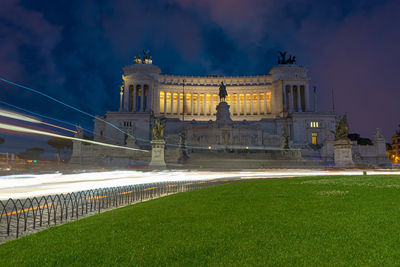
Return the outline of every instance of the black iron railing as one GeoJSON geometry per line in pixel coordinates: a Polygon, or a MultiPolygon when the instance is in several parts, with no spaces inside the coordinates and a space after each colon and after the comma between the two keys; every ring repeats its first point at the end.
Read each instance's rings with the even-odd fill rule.
{"type": "Polygon", "coordinates": [[[38,231],[50,226],[60,224],[109,209],[136,203],[172,194],[236,181],[241,179],[216,179],[214,180],[165,182],[115,187],[97,189],[64,194],[60,194],[22,199],[10,199],[6,201],[0,201],[0,242],[19,237],[19,236],[38,231]]]}

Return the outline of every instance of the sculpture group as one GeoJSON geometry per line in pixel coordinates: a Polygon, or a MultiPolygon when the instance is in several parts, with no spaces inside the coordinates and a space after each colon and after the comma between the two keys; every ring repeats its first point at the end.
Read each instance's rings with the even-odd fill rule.
{"type": "Polygon", "coordinates": [[[163,140],[164,138],[164,134],[165,122],[166,118],[164,117],[155,117],[153,114],[152,116],[153,124],[152,128],[152,132],[153,140],[163,140]]]}
{"type": "Polygon", "coordinates": [[[292,56],[291,54],[287,60],[286,57],[287,52],[284,52],[280,51],[279,54],[280,52],[280,57],[278,57],[278,64],[296,64],[296,56],[292,56]]]}
{"type": "Polygon", "coordinates": [[[151,54],[149,57],[149,51],[147,50],[148,51],[143,50],[142,53],[143,53],[143,57],[140,56],[140,53],[138,53],[138,57],[134,56],[134,62],[138,64],[152,64],[152,58],[151,54]]]}

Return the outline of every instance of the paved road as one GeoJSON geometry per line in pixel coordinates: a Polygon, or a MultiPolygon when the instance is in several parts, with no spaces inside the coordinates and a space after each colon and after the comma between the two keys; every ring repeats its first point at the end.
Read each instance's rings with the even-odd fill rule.
{"type": "MultiPolygon", "coordinates": [[[[7,176],[0,176],[0,200],[5,200],[9,198],[18,199],[24,199],[30,197],[49,195],[101,188],[121,186],[170,181],[185,181],[208,180],[223,178],[278,178],[298,176],[323,175],[362,175],[363,170],[317,170],[289,169],[285,170],[281,169],[270,169],[266,170],[221,171],[187,171],[179,170],[157,171],[122,171],[81,173],[75,174],[64,174],[60,173],[44,174],[37,175],[33,174],[26,174],[7,176]]],[[[400,171],[384,170],[367,170],[367,174],[393,174],[400,175],[400,171]]]]}

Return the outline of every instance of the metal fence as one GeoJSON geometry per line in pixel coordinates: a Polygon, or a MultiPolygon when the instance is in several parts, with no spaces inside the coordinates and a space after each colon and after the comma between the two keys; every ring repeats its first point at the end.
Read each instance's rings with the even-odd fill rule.
{"type": "Polygon", "coordinates": [[[17,238],[22,235],[39,231],[47,227],[60,224],[109,209],[136,203],[172,194],[236,181],[241,179],[217,179],[213,180],[166,182],[95,189],[71,193],[45,196],[22,199],[10,199],[4,202],[0,200],[0,243],[9,239],[17,238]]]}

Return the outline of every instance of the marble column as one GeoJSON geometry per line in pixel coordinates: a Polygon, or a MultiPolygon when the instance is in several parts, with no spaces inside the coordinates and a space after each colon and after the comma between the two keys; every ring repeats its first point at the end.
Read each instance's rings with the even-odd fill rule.
{"type": "Polygon", "coordinates": [[[187,93],[183,93],[183,106],[182,111],[184,115],[187,115],[187,104],[186,97],[187,93]]]}
{"type": "Polygon", "coordinates": [[[244,114],[246,117],[247,113],[247,92],[244,92],[244,114]]]}
{"type": "Polygon", "coordinates": [[[121,112],[123,107],[123,96],[124,86],[121,86],[120,89],[120,103],[119,112],[121,112]]]}
{"type": "Polygon", "coordinates": [[[200,116],[200,93],[197,93],[197,112],[198,114],[196,115],[200,116]]]}
{"type": "Polygon", "coordinates": [[[287,95],[286,90],[286,86],[283,86],[283,110],[286,111],[287,111],[288,103],[287,95]]]}
{"type": "Polygon", "coordinates": [[[130,84],[125,84],[124,93],[124,105],[123,110],[125,111],[129,111],[129,104],[130,94],[129,90],[130,84]]]}
{"type": "Polygon", "coordinates": [[[143,112],[144,110],[144,100],[145,96],[144,98],[145,93],[144,90],[145,92],[144,88],[144,84],[141,84],[141,102],[140,111],[143,112]]]}
{"type": "Polygon", "coordinates": [[[240,93],[237,93],[236,103],[237,107],[237,116],[240,116],[240,93]]]}
{"type": "Polygon", "coordinates": [[[289,104],[289,108],[290,112],[293,112],[294,110],[294,101],[293,90],[293,86],[290,86],[290,97],[289,102],[290,100],[289,104]]]}
{"type": "Polygon", "coordinates": [[[253,96],[253,92],[251,92],[250,95],[250,115],[254,115],[254,111],[253,96]]]}
{"type": "Polygon", "coordinates": [[[213,102],[214,94],[211,94],[211,98],[210,105],[211,105],[210,110],[210,115],[214,115],[214,111],[213,102]]]}
{"type": "Polygon", "coordinates": [[[167,114],[167,91],[164,91],[164,115],[167,114]]]}
{"type": "Polygon", "coordinates": [[[300,86],[297,86],[297,106],[298,110],[297,110],[298,112],[302,112],[301,101],[301,93],[300,86]]]}
{"type": "Polygon", "coordinates": [[[191,100],[190,98],[191,104],[191,113],[189,114],[194,115],[193,112],[193,92],[191,92],[191,100]]]}
{"type": "Polygon", "coordinates": [[[265,114],[269,113],[267,111],[267,93],[266,92],[262,93],[264,94],[264,114],[265,114]]]}
{"type": "Polygon", "coordinates": [[[146,103],[146,112],[148,112],[152,110],[152,100],[151,102],[152,98],[152,88],[153,90],[152,86],[149,85],[148,88],[147,105],[146,103]]]}
{"type": "Polygon", "coordinates": [[[174,104],[173,99],[174,93],[175,92],[171,91],[171,106],[170,104],[171,108],[171,113],[169,114],[174,114],[174,104]]]}
{"type": "Polygon", "coordinates": [[[257,92],[257,103],[258,107],[257,110],[257,114],[260,115],[260,94],[261,93],[257,92]]]}
{"type": "Polygon", "coordinates": [[[207,103],[207,93],[204,93],[204,100],[203,104],[204,108],[204,115],[207,115],[208,113],[207,106],[208,108],[207,103]]]}
{"type": "Polygon", "coordinates": [[[130,101],[132,101],[131,105],[132,109],[131,112],[136,112],[136,93],[137,87],[136,89],[137,84],[135,83],[133,83],[133,95],[134,96],[130,97],[130,101]]]}
{"type": "Polygon", "coordinates": [[[178,93],[177,98],[177,115],[180,115],[180,104],[181,106],[180,99],[180,93],[178,93]]]}
{"type": "Polygon", "coordinates": [[[309,111],[310,107],[309,109],[309,87],[308,85],[304,85],[305,101],[305,111],[309,111]]]}

